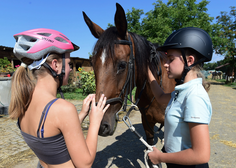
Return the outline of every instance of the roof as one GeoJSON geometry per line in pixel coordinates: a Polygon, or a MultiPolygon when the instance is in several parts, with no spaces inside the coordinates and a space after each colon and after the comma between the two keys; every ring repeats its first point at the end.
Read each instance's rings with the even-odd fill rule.
{"type": "Polygon", "coordinates": [[[89,59],[77,57],[70,57],[70,59],[77,59],[89,61],[91,60],[89,59]]]}
{"type": "Polygon", "coordinates": [[[12,47],[0,46],[0,50],[7,51],[13,51],[13,48],[12,47]]]}
{"type": "Polygon", "coordinates": [[[225,66],[229,65],[229,63],[225,63],[227,64],[221,65],[219,66],[214,69],[219,69],[225,66]]]}

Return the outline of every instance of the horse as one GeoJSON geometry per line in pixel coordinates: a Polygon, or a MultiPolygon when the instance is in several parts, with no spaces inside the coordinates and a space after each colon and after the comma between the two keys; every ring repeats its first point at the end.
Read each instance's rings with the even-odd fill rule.
{"type": "Polygon", "coordinates": [[[212,79],[215,79],[213,80],[217,79],[221,79],[222,73],[221,71],[215,71],[213,72],[212,73],[212,79]]]}
{"type": "Polygon", "coordinates": [[[154,127],[156,123],[164,124],[165,109],[168,104],[159,104],[155,99],[149,84],[147,81],[148,75],[148,66],[159,84],[161,85],[165,92],[169,93],[173,91],[175,86],[175,81],[168,78],[167,72],[163,70],[166,57],[164,53],[156,51],[157,44],[154,45],[143,37],[134,33],[127,31],[127,22],[124,10],[120,4],[116,3],[115,23],[115,27],[111,27],[104,30],[95,23],[91,21],[84,11],[83,12],[84,21],[85,21],[93,36],[98,39],[94,47],[91,60],[94,69],[96,88],[96,102],[103,93],[107,97],[107,101],[110,105],[101,122],[99,133],[100,136],[111,136],[115,132],[117,121],[116,113],[121,109],[122,105],[128,98],[129,93],[131,98],[131,92],[134,87],[136,87],[135,99],[142,117],[142,123],[146,136],[147,143],[153,146],[154,140],[154,127]],[[151,54],[157,61],[152,61],[151,54]]]}

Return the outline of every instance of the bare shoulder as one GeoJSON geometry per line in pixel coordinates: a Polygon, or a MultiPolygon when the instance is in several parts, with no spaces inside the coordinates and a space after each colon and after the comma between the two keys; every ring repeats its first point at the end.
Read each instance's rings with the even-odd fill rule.
{"type": "Polygon", "coordinates": [[[70,118],[73,119],[73,117],[77,117],[78,115],[77,110],[74,104],[71,103],[63,99],[59,99],[54,103],[55,105],[51,108],[55,109],[53,110],[55,113],[55,114],[58,118],[58,119],[62,120],[70,118]]]}

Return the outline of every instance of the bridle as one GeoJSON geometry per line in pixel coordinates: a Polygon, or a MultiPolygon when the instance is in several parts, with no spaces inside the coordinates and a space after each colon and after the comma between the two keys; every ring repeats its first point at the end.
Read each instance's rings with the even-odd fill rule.
{"type": "Polygon", "coordinates": [[[118,97],[112,98],[107,100],[106,103],[106,104],[110,104],[116,102],[122,104],[124,103],[123,108],[124,111],[126,111],[128,97],[129,91],[130,93],[130,99],[132,96],[132,80],[135,88],[136,85],[135,80],[135,60],[133,52],[133,47],[132,42],[130,38],[130,36],[128,36],[128,40],[119,40],[114,43],[116,44],[129,45],[130,49],[130,57],[128,63],[128,72],[125,83],[118,97]],[[123,96],[124,98],[124,102],[123,100],[122,97],[123,96]]]}
{"type": "MultiPolygon", "coordinates": [[[[136,85],[135,78],[135,58],[133,52],[133,45],[129,34],[128,36],[128,40],[119,40],[114,43],[116,44],[129,45],[130,49],[130,57],[128,63],[128,72],[125,83],[119,95],[119,97],[112,98],[107,100],[106,103],[106,104],[117,103],[123,104],[122,109],[123,107],[123,111],[126,111],[127,107],[128,95],[130,96],[130,100],[132,98],[132,87],[133,89],[136,85]],[[123,95],[124,99],[123,101],[122,97],[123,95]],[[133,87],[132,85],[133,83],[133,87]]],[[[151,49],[150,54],[150,60],[148,61],[152,62],[153,61],[156,66],[160,65],[159,66],[157,69],[157,74],[162,80],[161,75],[162,74],[160,62],[160,57],[157,55],[155,46],[150,42],[149,41],[149,45],[151,49]]],[[[147,81],[146,79],[135,103],[132,104],[135,106],[131,106],[131,107],[127,113],[126,116],[129,116],[130,112],[136,107],[140,99],[144,89],[146,85],[146,81],[147,81]]],[[[154,96],[153,98],[148,107],[150,107],[150,106],[154,99],[154,96]]],[[[132,101],[132,100],[129,101],[133,102],[132,101]]]]}

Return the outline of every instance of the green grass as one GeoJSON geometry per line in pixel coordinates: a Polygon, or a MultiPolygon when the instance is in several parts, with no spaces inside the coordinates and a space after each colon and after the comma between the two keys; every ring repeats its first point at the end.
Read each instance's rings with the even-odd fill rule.
{"type": "Polygon", "coordinates": [[[231,82],[233,83],[229,82],[227,84],[225,79],[216,79],[215,81],[223,83],[224,86],[232,87],[236,87],[236,82],[231,82]]]}
{"type": "MultiPolygon", "coordinates": [[[[82,89],[77,88],[74,92],[66,91],[68,92],[63,92],[63,94],[65,98],[65,99],[78,100],[82,100],[86,98],[88,96],[86,95],[81,94],[83,93],[82,89]]],[[[57,94],[57,97],[60,98],[60,94],[57,94]]]]}
{"type": "MultiPolygon", "coordinates": [[[[88,95],[83,95],[83,93],[82,89],[78,88],[76,88],[75,91],[72,92],[70,91],[63,92],[63,94],[65,98],[65,99],[76,100],[82,100],[86,98],[87,96],[88,95]]],[[[133,97],[136,97],[134,96],[135,94],[136,88],[134,88],[132,92],[133,97]]],[[[59,98],[61,97],[60,94],[57,94],[58,99],[59,98]]],[[[129,102],[128,100],[128,104],[131,104],[130,100],[129,102]]]]}

